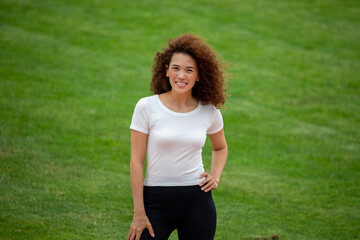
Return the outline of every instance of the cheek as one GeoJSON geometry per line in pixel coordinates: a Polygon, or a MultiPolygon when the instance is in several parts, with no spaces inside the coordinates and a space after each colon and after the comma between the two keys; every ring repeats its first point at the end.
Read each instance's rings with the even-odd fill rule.
{"type": "Polygon", "coordinates": [[[176,78],[176,73],[172,72],[169,72],[167,76],[168,76],[170,80],[172,80],[176,78]]]}

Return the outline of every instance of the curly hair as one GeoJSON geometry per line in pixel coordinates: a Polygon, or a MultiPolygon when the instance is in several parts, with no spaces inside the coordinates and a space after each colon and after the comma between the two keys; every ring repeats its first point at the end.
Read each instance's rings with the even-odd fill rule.
{"type": "Polygon", "coordinates": [[[157,52],[154,59],[152,69],[152,79],[150,85],[150,90],[155,94],[159,94],[167,92],[171,90],[171,86],[168,78],[166,75],[166,65],[169,65],[174,53],[183,53],[192,57],[197,62],[200,81],[196,82],[192,90],[192,95],[203,104],[212,104],[218,108],[223,107],[226,100],[227,94],[226,95],[227,90],[226,79],[224,72],[224,66],[217,58],[214,50],[201,38],[193,34],[188,33],[180,35],[173,39],[171,38],[167,41],[168,46],[164,47],[162,52],[157,52]]]}

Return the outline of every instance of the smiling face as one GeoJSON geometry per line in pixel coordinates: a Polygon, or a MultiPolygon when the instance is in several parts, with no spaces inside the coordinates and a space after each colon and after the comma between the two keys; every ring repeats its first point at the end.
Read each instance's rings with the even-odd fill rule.
{"type": "Polygon", "coordinates": [[[191,94],[191,91],[196,82],[199,81],[199,77],[197,65],[196,61],[189,55],[184,53],[174,53],[168,67],[166,65],[167,70],[166,75],[169,79],[172,90],[178,93],[185,94],[183,93],[191,94]]]}

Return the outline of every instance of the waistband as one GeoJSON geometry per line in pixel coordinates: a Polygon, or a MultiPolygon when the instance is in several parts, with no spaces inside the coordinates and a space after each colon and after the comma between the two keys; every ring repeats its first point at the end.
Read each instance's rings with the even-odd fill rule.
{"type": "Polygon", "coordinates": [[[156,190],[173,191],[183,191],[192,190],[196,190],[200,189],[201,191],[201,187],[198,185],[191,185],[187,186],[144,186],[144,190],[156,190]]]}

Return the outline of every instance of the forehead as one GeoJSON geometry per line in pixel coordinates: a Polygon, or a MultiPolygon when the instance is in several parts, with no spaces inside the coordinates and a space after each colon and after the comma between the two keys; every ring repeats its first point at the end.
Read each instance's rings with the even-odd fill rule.
{"type": "Polygon", "coordinates": [[[170,65],[175,64],[181,66],[187,67],[189,66],[196,67],[197,65],[196,61],[190,55],[183,53],[174,53],[170,62],[170,65]]]}

